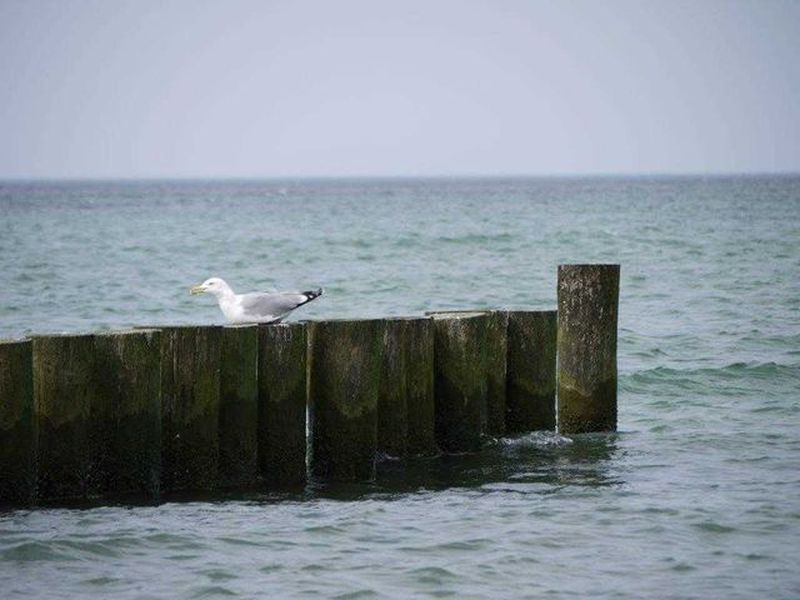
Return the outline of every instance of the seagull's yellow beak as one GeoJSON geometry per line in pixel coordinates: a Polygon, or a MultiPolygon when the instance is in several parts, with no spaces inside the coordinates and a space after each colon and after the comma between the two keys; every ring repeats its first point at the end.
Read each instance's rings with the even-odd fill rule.
{"type": "Polygon", "coordinates": [[[195,285],[197,286],[193,286],[190,290],[190,294],[195,295],[201,294],[205,292],[206,291],[203,285],[195,285]]]}

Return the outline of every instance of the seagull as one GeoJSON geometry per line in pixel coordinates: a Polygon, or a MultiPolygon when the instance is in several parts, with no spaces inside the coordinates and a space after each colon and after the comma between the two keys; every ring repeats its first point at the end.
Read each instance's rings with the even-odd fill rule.
{"type": "Polygon", "coordinates": [[[314,291],[296,292],[257,292],[242,294],[236,294],[233,290],[222,278],[212,277],[202,283],[191,288],[190,293],[194,295],[205,293],[213,294],[217,299],[219,306],[229,323],[233,324],[256,323],[278,323],[295,309],[317,298],[323,294],[322,287],[314,291]]]}

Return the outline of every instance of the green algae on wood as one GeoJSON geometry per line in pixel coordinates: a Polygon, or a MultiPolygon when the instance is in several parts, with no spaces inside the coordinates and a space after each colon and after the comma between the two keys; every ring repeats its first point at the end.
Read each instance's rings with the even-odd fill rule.
{"type": "Polygon", "coordinates": [[[487,387],[487,330],[490,317],[485,313],[433,313],[435,340],[434,356],[436,417],[435,422],[437,444],[442,450],[450,452],[477,451],[481,446],[483,417],[486,413],[487,387]]]}
{"type": "Polygon", "coordinates": [[[560,265],[558,271],[558,430],[564,434],[616,430],[617,420],[617,328],[620,266],[616,265],[560,265]]]}
{"type": "Polygon", "coordinates": [[[407,454],[413,456],[430,456],[438,453],[435,438],[434,358],[434,326],[432,318],[417,318],[405,320],[406,413],[407,422],[406,431],[407,435],[406,444],[407,454]]]}
{"type": "Polygon", "coordinates": [[[262,478],[273,487],[289,487],[301,485],[306,481],[307,354],[307,326],[303,323],[285,323],[259,326],[258,330],[259,362],[258,385],[258,469],[262,478]]]}
{"type": "Polygon", "coordinates": [[[28,504],[35,499],[37,473],[36,472],[36,426],[34,412],[32,364],[32,344],[30,340],[1,340],[0,345],[0,504],[28,504]]]}
{"type": "Polygon", "coordinates": [[[161,387],[160,330],[140,330],[97,334],[94,338],[96,402],[91,411],[90,427],[96,431],[95,455],[89,486],[92,493],[116,495],[134,494],[157,499],[160,492],[161,453],[161,387]]]}
{"type": "Polygon", "coordinates": [[[221,330],[219,422],[219,486],[232,488],[249,486],[257,479],[258,430],[258,328],[254,326],[225,327],[221,330]]]}
{"type": "Polygon", "coordinates": [[[323,480],[354,481],[372,480],[374,476],[377,435],[377,409],[382,358],[382,341],[383,323],[379,320],[332,320],[312,323],[310,330],[309,398],[312,442],[311,465],[313,475],[323,480]]]}
{"type": "Polygon", "coordinates": [[[93,335],[54,335],[33,337],[32,342],[33,384],[35,419],[38,432],[38,495],[41,500],[84,498],[89,494],[90,475],[97,452],[97,434],[89,429],[92,411],[97,404],[94,361],[95,351],[93,335]]]}
{"type": "Polygon", "coordinates": [[[221,328],[217,326],[182,326],[162,328],[161,338],[162,394],[162,491],[199,490],[213,489],[217,482],[219,450],[218,428],[219,424],[220,357],[221,328]]]}
{"type": "Polygon", "coordinates": [[[507,375],[506,426],[509,433],[519,433],[537,430],[553,430],[556,425],[555,393],[556,389],[556,349],[557,311],[511,311],[508,315],[508,360],[507,375]]]}

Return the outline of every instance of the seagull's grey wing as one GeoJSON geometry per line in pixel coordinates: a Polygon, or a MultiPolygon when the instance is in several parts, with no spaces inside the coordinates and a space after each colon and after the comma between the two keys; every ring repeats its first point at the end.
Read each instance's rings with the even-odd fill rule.
{"type": "Polygon", "coordinates": [[[307,293],[295,292],[257,293],[242,294],[241,303],[242,308],[246,315],[257,317],[280,317],[301,305],[306,303],[311,299],[307,293]]]}

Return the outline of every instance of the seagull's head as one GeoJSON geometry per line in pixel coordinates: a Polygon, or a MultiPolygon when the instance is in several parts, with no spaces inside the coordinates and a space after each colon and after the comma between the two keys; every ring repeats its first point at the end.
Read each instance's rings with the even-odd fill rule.
{"type": "Polygon", "coordinates": [[[208,279],[201,284],[192,287],[190,293],[194,295],[198,294],[207,293],[213,294],[213,295],[218,297],[233,292],[225,281],[220,278],[214,277],[208,279]]]}

